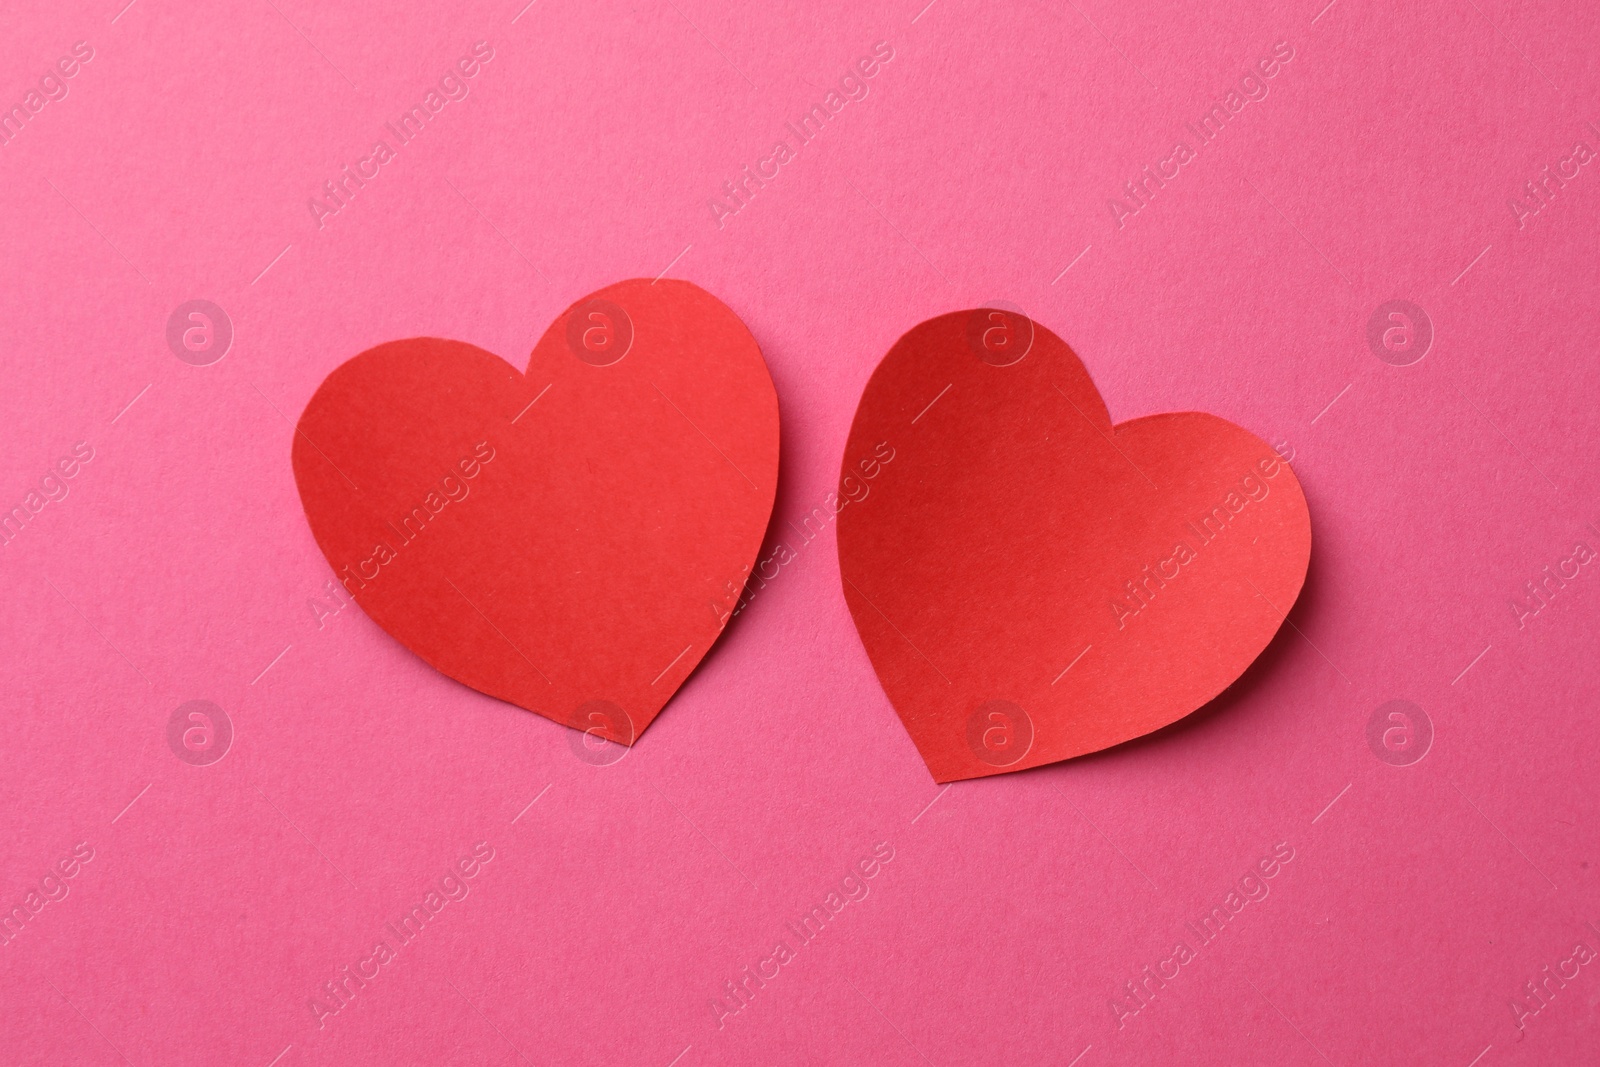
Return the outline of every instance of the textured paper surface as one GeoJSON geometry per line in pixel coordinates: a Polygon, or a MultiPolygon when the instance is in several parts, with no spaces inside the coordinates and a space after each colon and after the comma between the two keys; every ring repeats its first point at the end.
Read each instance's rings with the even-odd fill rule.
{"type": "Polygon", "coordinates": [[[844,595],[877,675],[937,782],[1017,771],[1098,750],[1154,732],[1201,707],[1238,678],[1273,638],[1300,593],[1311,548],[1311,526],[1303,494],[1291,469],[1269,446],[1237,426],[1203,412],[1153,415],[1114,426],[1087,372],[1070,348],[1045,325],[1001,308],[952,312],[914,327],[891,348],[868,382],[846,446],[838,499],[848,501],[853,483],[876,480],[875,494],[839,509],[838,548],[844,595]]]}
{"type": "MultiPolygon", "coordinates": [[[[552,0],[444,4],[17,1],[0,36],[0,104],[22,104],[64,57],[72,70],[0,149],[1,501],[26,513],[0,550],[6,729],[0,739],[0,904],[10,909],[69,861],[0,955],[0,1062],[101,1065],[590,1064],[1148,1064],[1583,1064],[1596,1046],[1594,963],[1559,971],[1600,924],[1595,656],[1600,576],[1573,545],[1600,551],[1596,259],[1600,174],[1573,147],[1600,149],[1594,10],[1578,3],[1007,3],[633,4],[552,0]],[[331,593],[288,463],[295,421],[328,374],[353,354],[401,337],[450,337],[519,364],[565,307],[608,283],[663,274],[711,291],[747,325],[768,362],[783,421],[776,504],[744,607],[639,745],[573,749],[574,731],[446,679],[331,593]],[[1280,636],[1221,702],[1153,736],[1051,767],[937,787],[877,680],[840,592],[835,522],[826,518],[858,401],[883,354],[918,322],[1006,299],[1071,342],[1117,421],[1170,411],[1208,411],[1289,452],[1316,526],[1306,587],[1280,636]],[[1382,307],[1410,300],[1433,326],[1421,347],[1382,307]],[[388,931],[434,892],[439,911],[408,942],[388,931]],[[1190,130],[1216,103],[1231,117],[1202,145],[1190,130]],[[388,130],[416,105],[429,117],[407,142],[388,130]],[[1218,907],[1231,917],[1210,942],[1188,931],[1218,907]]],[[[895,477],[902,451],[856,497],[895,477]]]]}
{"type": "Polygon", "coordinates": [[[609,286],[578,301],[549,326],[523,373],[491,353],[460,342],[420,338],[380,345],[339,366],[320,387],[297,422],[293,453],[296,482],[313,532],[337,579],[339,589],[400,642],[451,678],[599,738],[631,745],[707,652],[736,608],[770,517],[778,463],[777,401],[760,351],[738,318],[711,295],[686,282],[638,280],[609,286]]]}

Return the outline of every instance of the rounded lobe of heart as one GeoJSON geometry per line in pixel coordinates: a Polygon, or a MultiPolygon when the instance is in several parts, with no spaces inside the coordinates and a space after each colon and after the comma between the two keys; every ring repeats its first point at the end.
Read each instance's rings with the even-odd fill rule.
{"type": "Polygon", "coordinates": [[[923,322],[895,344],[868,381],[845,450],[846,461],[886,441],[896,454],[867,497],[839,513],[837,540],[843,589],[860,636],[887,695],[938,782],[1018,770],[1093,752],[1155,731],[1200,708],[1238,678],[1273,638],[1301,590],[1310,553],[1309,511],[1295,474],[1266,443],[1224,419],[1197,412],[1137,418],[1114,427],[1081,361],[1061,339],[1037,324],[1027,356],[1003,367],[979,359],[968,342],[971,311],[923,322]]]}
{"type": "Polygon", "coordinates": [[[569,725],[597,700],[619,709],[597,726],[586,719],[579,727],[627,745],[636,740],[707,652],[729,619],[764,536],[774,499],[779,452],[776,395],[757,344],[734,313],[709,293],[685,282],[633,280],[602,289],[563,311],[535,346],[526,373],[466,342],[420,338],[379,345],[342,364],[323,382],[300,417],[292,453],[296,480],[314,537],[342,585],[378,625],[440,672],[480,691],[569,725]],[[625,325],[626,351],[598,360],[577,348],[585,330],[625,325]]]}

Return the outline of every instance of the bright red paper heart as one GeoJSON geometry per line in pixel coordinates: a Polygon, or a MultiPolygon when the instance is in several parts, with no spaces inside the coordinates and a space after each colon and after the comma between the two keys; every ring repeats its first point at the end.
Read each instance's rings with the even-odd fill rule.
{"type": "Polygon", "coordinates": [[[712,295],[686,282],[630,280],[605,288],[571,306],[546,330],[522,374],[498,357],[464,342],[422,338],[379,345],[340,365],[321,385],[300,418],[292,449],[295,477],[315,539],[345,588],[379,626],[442,673],[485,693],[603,737],[631,745],[700,661],[725,626],[756,557],[773,506],[779,447],[777,398],[757,343],[736,315],[712,295]]]}
{"type": "Polygon", "coordinates": [[[854,460],[886,442],[895,458],[838,519],[837,540],[845,599],[883,687],[937,781],[944,782],[1018,770],[1089,753],[1150,733],[1198,709],[1238,678],[1273,637],[1302,588],[1312,542],[1307,506],[1296,476],[1271,448],[1247,431],[1210,414],[1174,412],[1115,425],[1084,367],[1065,342],[1018,313],[981,309],[944,315],[918,325],[897,342],[870,377],[845,450],[847,480],[854,460]]]}

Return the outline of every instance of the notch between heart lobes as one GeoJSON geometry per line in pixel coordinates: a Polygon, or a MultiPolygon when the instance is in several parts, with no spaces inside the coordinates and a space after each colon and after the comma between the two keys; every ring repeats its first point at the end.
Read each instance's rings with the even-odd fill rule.
{"type": "Polygon", "coordinates": [[[843,593],[881,684],[937,781],[945,782],[1024,769],[1100,750],[1158,730],[1200,708],[1237,680],[1273,638],[1303,587],[1312,542],[1308,507],[1294,471],[1265,442],[1221,417],[1193,412],[1154,415],[1114,425],[1083,364],[1063,340],[1017,311],[983,308],[936,317],[913,328],[891,348],[867,383],[844,451],[847,458],[885,439],[897,450],[895,466],[866,500],[841,512],[836,530],[843,593]]]}
{"type": "Polygon", "coordinates": [[[631,745],[703,658],[725,626],[755,560],[775,499],[779,446],[777,398],[758,344],[735,314],[710,294],[687,282],[630,280],[597,291],[564,311],[535,345],[525,373],[484,349],[459,341],[419,338],[378,345],[338,366],[314,393],[297,425],[291,456],[296,480],[313,536],[343,586],[380,627],[439,671],[479,691],[609,740],[631,745]]]}

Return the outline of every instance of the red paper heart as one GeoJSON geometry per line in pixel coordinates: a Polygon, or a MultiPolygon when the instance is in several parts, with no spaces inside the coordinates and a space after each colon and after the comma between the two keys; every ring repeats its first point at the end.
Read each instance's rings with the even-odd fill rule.
{"type": "Polygon", "coordinates": [[[756,555],[773,506],[779,446],[776,395],[757,344],[735,314],[712,295],[686,282],[630,280],[601,290],[570,307],[544,332],[523,374],[491,353],[462,342],[424,338],[380,344],[330,373],[304,409],[292,447],[295,476],[313,535],[341,582],[378,625],[441,672],[475,689],[610,740],[632,744],[703,657],[728,620],[756,555]]]}
{"type": "Polygon", "coordinates": [[[981,309],[944,315],[913,328],[888,352],[865,388],[846,448],[845,475],[859,474],[850,463],[886,442],[895,455],[865,496],[840,511],[837,534],[843,588],[852,616],[883,686],[937,782],[1015,771],[1091,752],[1150,733],[1196,710],[1238,678],[1273,637],[1302,588],[1312,542],[1306,502],[1295,475],[1266,443],[1225,420],[1202,413],[1164,414],[1113,424],[1082,363],[1061,339],[1018,313],[981,309]]]}

